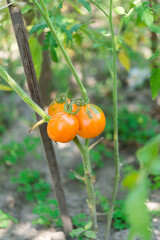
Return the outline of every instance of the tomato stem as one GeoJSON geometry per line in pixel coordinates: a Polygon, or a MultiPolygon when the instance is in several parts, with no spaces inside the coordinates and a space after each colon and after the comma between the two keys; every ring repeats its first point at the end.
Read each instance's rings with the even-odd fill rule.
{"type": "Polygon", "coordinates": [[[96,233],[97,231],[97,225],[96,208],[96,204],[94,188],[93,183],[93,178],[92,174],[91,165],[89,157],[89,151],[88,147],[89,143],[89,139],[86,139],[85,144],[86,145],[82,145],[77,136],[73,140],[75,144],[76,144],[80,151],[82,156],[83,161],[84,173],[84,177],[87,191],[88,195],[88,201],[87,201],[89,209],[91,219],[93,226],[92,224],[92,228],[96,233]]]}
{"type": "Polygon", "coordinates": [[[112,45],[113,53],[112,57],[113,71],[113,77],[112,75],[113,83],[113,114],[114,138],[114,152],[115,172],[115,180],[114,184],[112,197],[110,207],[108,214],[107,224],[106,227],[105,240],[107,240],[109,239],[109,235],[113,213],[114,206],[116,197],[117,196],[119,180],[120,175],[119,152],[118,132],[118,111],[117,92],[117,56],[114,30],[113,27],[113,23],[112,14],[113,4],[112,0],[110,0],[110,10],[109,21],[112,39],[112,45]]]}
{"type": "Polygon", "coordinates": [[[0,66],[0,74],[4,79],[17,93],[22,99],[25,102],[36,112],[41,116],[44,122],[48,122],[50,120],[50,116],[43,111],[38,105],[31,100],[31,99],[23,90],[11,77],[1,65],[0,66]]]}
{"type": "Polygon", "coordinates": [[[107,18],[109,18],[109,14],[96,2],[93,0],[88,0],[91,2],[104,13],[107,18]]]}
{"type": "Polygon", "coordinates": [[[48,28],[49,26],[51,32],[57,43],[65,59],[68,64],[70,69],[76,80],[81,92],[83,98],[86,103],[88,100],[87,92],[82,82],[79,77],[75,68],[73,65],[71,60],[69,56],[62,43],[58,37],[55,29],[50,19],[48,11],[44,4],[43,0],[40,0],[41,3],[43,7],[43,9],[42,8],[38,2],[37,0],[33,0],[34,3],[37,7],[43,17],[48,25],[48,28]],[[44,8],[45,10],[44,12],[43,10],[44,8]]]}

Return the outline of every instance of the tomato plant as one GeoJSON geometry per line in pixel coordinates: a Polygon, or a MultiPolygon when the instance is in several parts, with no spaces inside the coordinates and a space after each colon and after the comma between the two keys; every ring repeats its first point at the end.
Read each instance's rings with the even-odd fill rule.
{"type": "Polygon", "coordinates": [[[70,141],[73,140],[77,133],[79,129],[79,125],[78,121],[75,116],[72,115],[65,112],[61,112],[56,114],[49,120],[47,127],[47,132],[49,137],[53,140],[57,142],[65,143],[70,141]]]}
{"type": "Polygon", "coordinates": [[[84,106],[79,107],[81,108],[80,109],[76,115],[77,120],[78,118],[79,124],[79,128],[78,135],[86,139],[94,138],[101,134],[103,131],[105,127],[106,121],[105,116],[102,110],[97,106],[93,104],[88,104],[84,106]]]}

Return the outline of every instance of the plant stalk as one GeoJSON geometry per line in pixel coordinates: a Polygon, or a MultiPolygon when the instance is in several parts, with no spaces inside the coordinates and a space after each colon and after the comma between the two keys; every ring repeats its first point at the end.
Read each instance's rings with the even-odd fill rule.
{"type": "Polygon", "coordinates": [[[112,57],[113,67],[113,116],[114,134],[114,153],[115,171],[115,180],[114,184],[113,193],[111,201],[110,208],[108,215],[106,228],[105,239],[106,240],[108,240],[110,231],[111,223],[115,201],[117,195],[119,180],[119,173],[120,169],[119,158],[119,151],[118,132],[118,112],[117,93],[117,57],[115,40],[115,36],[113,27],[112,12],[113,5],[112,0],[110,0],[110,13],[109,20],[111,33],[112,39],[112,45],[113,53],[112,57]]]}
{"type": "Polygon", "coordinates": [[[75,137],[73,141],[74,141],[75,145],[76,144],[80,151],[82,156],[84,169],[84,177],[87,191],[88,195],[88,199],[87,201],[89,209],[91,220],[93,225],[92,226],[93,231],[97,232],[97,225],[96,208],[96,202],[94,188],[93,184],[94,182],[92,174],[91,165],[89,157],[89,150],[88,146],[89,142],[87,139],[85,145],[82,145],[79,140],[78,137],[75,137]]]}
{"type": "Polygon", "coordinates": [[[88,0],[91,2],[98,8],[100,9],[98,10],[101,10],[108,19],[109,17],[109,16],[107,12],[96,2],[93,0],[88,0]]]}
{"type": "MultiPolygon", "coordinates": [[[[81,92],[83,98],[86,103],[88,100],[87,92],[75,69],[75,68],[72,63],[70,58],[62,43],[58,37],[55,29],[50,19],[49,14],[46,7],[44,12],[37,0],[33,0],[34,3],[37,7],[43,17],[48,25],[48,28],[49,26],[51,32],[57,43],[65,59],[68,64],[70,69],[76,80],[81,92]]],[[[41,4],[42,3],[44,9],[45,4],[44,4],[43,0],[40,0],[41,4]]]]}
{"type": "Polygon", "coordinates": [[[22,99],[25,102],[36,112],[40,115],[45,122],[48,122],[50,120],[50,116],[43,111],[36,103],[34,103],[31,99],[22,89],[11,77],[0,64],[0,74],[4,79],[11,87],[12,88],[13,88],[22,99]]]}

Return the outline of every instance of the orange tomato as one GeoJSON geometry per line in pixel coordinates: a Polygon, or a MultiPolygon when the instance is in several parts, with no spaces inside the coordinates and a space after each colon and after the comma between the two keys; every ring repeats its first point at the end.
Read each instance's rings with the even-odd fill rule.
{"type": "Polygon", "coordinates": [[[77,133],[79,129],[79,123],[77,119],[74,115],[69,114],[63,111],[52,116],[48,123],[47,128],[47,132],[49,137],[53,140],[57,142],[65,143],[70,141],[73,140],[77,133]]]}
{"type": "Polygon", "coordinates": [[[88,104],[84,106],[81,106],[79,112],[76,114],[75,115],[78,120],[79,124],[79,128],[78,135],[86,139],[88,139],[96,137],[102,133],[105,127],[106,121],[105,116],[103,112],[98,106],[92,104],[88,104]]]}
{"type": "MultiPolygon", "coordinates": [[[[65,111],[64,110],[64,106],[66,102],[62,103],[59,103],[55,101],[54,101],[49,105],[48,112],[49,116],[51,116],[51,117],[57,113],[65,111]]],[[[72,112],[75,112],[77,109],[77,105],[74,103],[72,106],[72,112]]],[[[70,99],[67,98],[67,102],[70,103],[70,99]]]]}

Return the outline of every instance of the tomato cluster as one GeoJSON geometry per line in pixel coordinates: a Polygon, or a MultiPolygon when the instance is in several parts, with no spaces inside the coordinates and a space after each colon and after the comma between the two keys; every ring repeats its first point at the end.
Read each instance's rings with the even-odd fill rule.
{"type": "Polygon", "coordinates": [[[102,133],[105,127],[106,121],[105,116],[103,112],[100,108],[93,104],[88,104],[80,106],[77,106],[74,102],[72,105],[70,99],[66,98],[68,99],[64,102],[62,103],[58,103],[54,100],[50,105],[48,110],[48,114],[52,117],[51,118],[48,123],[47,128],[47,132],[49,137],[53,140],[57,142],[60,142],[65,143],[70,141],[74,139],[74,138],[77,134],[82,137],[86,139],[88,139],[96,137],[102,133]],[[67,113],[65,106],[69,106],[71,108],[69,113],[68,111],[67,113]]]}

